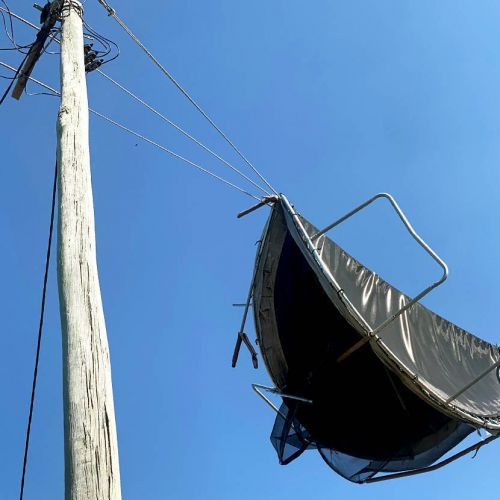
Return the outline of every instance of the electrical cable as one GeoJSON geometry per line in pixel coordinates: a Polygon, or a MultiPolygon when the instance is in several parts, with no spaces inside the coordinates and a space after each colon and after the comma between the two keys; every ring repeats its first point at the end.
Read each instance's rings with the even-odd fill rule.
{"type": "Polygon", "coordinates": [[[17,70],[13,70],[15,71],[15,75],[2,96],[0,99],[0,105],[3,103],[13,85],[17,78],[24,64],[28,57],[28,54],[26,54],[23,59],[17,70]]]}
{"type": "MultiPolygon", "coordinates": [[[[50,44],[55,37],[52,35],[56,21],[61,13],[60,3],[48,4],[50,13],[41,28],[37,28],[37,35],[35,41],[31,44],[28,52],[26,53],[20,50],[25,55],[17,70],[14,78],[10,83],[0,99],[0,105],[4,102],[16,80],[23,81],[20,87],[16,86],[14,90],[15,94],[18,88],[22,89],[35,64],[50,44]],[[51,5],[56,5],[53,9],[51,5]]],[[[6,27],[7,35],[14,45],[17,47],[13,34],[12,12],[4,0],[1,0],[5,7],[0,7],[0,12],[4,18],[4,12],[8,13],[10,19],[12,36],[10,36],[6,27]]],[[[19,98],[20,94],[15,97],[19,98]]]]}
{"type": "Polygon", "coordinates": [[[95,115],[98,116],[119,128],[156,147],[170,155],[190,165],[202,172],[239,191],[251,197],[260,202],[262,199],[254,195],[244,189],[214,173],[194,162],[184,157],[161,145],[141,134],[90,108],[89,111],[95,115]]]}
{"type": "MultiPolygon", "coordinates": [[[[52,95],[60,96],[60,92],[51,87],[44,83],[30,76],[28,80],[32,81],[37,84],[44,88],[52,93],[52,95]]],[[[1,61],[0,62],[0,66],[10,70],[10,71],[17,72],[16,68],[13,67],[1,61]]]]}
{"type": "Polygon", "coordinates": [[[189,101],[215,129],[221,136],[267,186],[272,191],[276,194],[278,193],[257,169],[243,154],[229,138],[215,123],[205,111],[200,106],[188,92],[182,87],[172,75],[147,48],[134,34],[116,14],[116,11],[104,0],[97,0],[106,10],[109,16],[113,17],[116,21],[132,39],[146,54],[151,60],[174,85],[189,101]]]}
{"type": "Polygon", "coordinates": [[[11,42],[14,46],[14,50],[18,50],[23,49],[30,46],[18,46],[15,40],[13,23],[12,20],[12,14],[10,9],[8,5],[5,0],[0,0],[5,7],[2,8],[1,14],[5,32],[7,36],[11,42]],[[4,12],[8,14],[9,18],[10,28],[10,34],[7,25],[5,18],[4,12]]]}
{"type": "Polygon", "coordinates": [[[114,79],[99,69],[95,70],[135,100],[144,106],[163,120],[181,133],[227,166],[265,194],[269,197],[270,193],[261,186],[255,182],[236,167],[227,161],[179,126],[154,108],[114,79]]]}
{"type": "Polygon", "coordinates": [[[16,14],[9,9],[9,10],[1,6],[0,7],[0,12],[8,13],[10,17],[20,21],[37,30],[38,32],[40,29],[40,27],[23,18],[17,14],[16,14]]]}
{"type": "MultiPolygon", "coordinates": [[[[194,137],[174,122],[166,117],[143,100],[101,70],[97,70],[99,73],[130,96],[143,105],[195,143],[227,166],[265,194],[267,197],[271,194],[237,168],[194,137]]],[[[18,15],[12,13],[13,17],[36,30],[40,30],[37,26],[18,15]]],[[[52,36],[50,38],[58,43],[61,43],[56,37],[52,36]]],[[[53,88],[49,90],[56,92],[53,88]]],[[[40,81],[36,83],[42,85],[40,81]]],[[[0,5],[0,11],[2,8],[0,5]]]]}
{"type": "Polygon", "coordinates": [[[26,435],[20,491],[20,500],[23,499],[29,447],[35,397],[39,363],[43,330],[47,286],[50,263],[51,250],[55,212],[55,203],[57,187],[57,180],[58,170],[56,161],[55,168],[52,195],[50,223],[45,265],[40,316],[36,353],[32,387],[26,435]]]}
{"type": "MultiPolygon", "coordinates": [[[[19,45],[16,41],[14,35],[14,31],[12,19],[14,18],[23,22],[38,31],[40,31],[41,28],[26,20],[16,14],[12,11],[4,0],[0,0],[5,7],[0,6],[0,14],[2,17],[3,24],[5,33],[11,42],[14,47],[4,48],[0,48],[1,51],[8,51],[15,50],[23,54],[27,54],[34,43],[35,42],[25,45],[19,45]],[[9,16],[10,30],[10,34],[6,22],[4,13],[9,16]]],[[[58,30],[54,28],[49,35],[50,39],[55,39],[52,32],[57,32],[58,30]]],[[[52,53],[46,51],[46,46],[41,53],[52,53]]]]}
{"type": "Polygon", "coordinates": [[[114,60],[119,57],[120,53],[119,47],[116,43],[100,34],[91,27],[83,18],[83,24],[87,32],[85,35],[90,36],[94,40],[101,44],[105,51],[98,50],[95,48],[92,49],[95,51],[98,58],[102,59],[101,65],[106,64],[114,60]],[[113,56],[108,59],[104,59],[113,51],[113,47],[116,51],[116,52],[113,56]]]}
{"type": "MultiPolygon", "coordinates": [[[[0,5],[0,14],[7,13],[12,21],[12,17],[13,18],[27,25],[35,30],[39,32],[41,28],[38,26],[23,18],[12,11],[0,5]]],[[[55,54],[59,54],[47,51],[48,46],[53,40],[60,44],[60,40],[54,35],[60,31],[55,27],[49,34],[48,38],[50,39],[45,46],[42,53],[55,54]]],[[[33,43],[26,45],[19,46],[15,41],[11,39],[7,32],[7,35],[15,47],[7,49],[0,49],[1,50],[13,50],[17,47],[20,49],[30,49],[33,43]]],[[[24,54],[28,53],[21,50],[18,50],[24,54]]],[[[0,0],[1,1],[5,4],[4,0],[0,0]]]]}
{"type": "MultiPolygon", "coordinates": [[[[89,107],[89,111],[119,128],[129,133],[154,146],[173,157],[178,159],[219,181],[246,195],[251,197],[260,202],[262,199],[240,187],[196,163],[169,149],[157,143],[151,139],[102,114],[89,107]]],[[[46,84],[30,76],[28,79],[48,90],[57,96],[61,93],[46,84]]],[[[13,67],[0,61],[0,66],[4,67],[13,71],[17,71],[13,67]]]]}
{"type": "MultiPolygon", "coordinates": [[[[50,223],[43,284],[39,326],[31,395],[23,461],[23,465],[20,489],[20,500],[23,500],[32,423],[42,339],[45,312],[46,298],[49,271],[55,214],[55,206],[58,170],[56,161],[55,168],[52,195],[50,223]]],[[[259,201],[261,199],[247,191],[193,162],[137,132],[96,111],[89,108],[89,111],[125,131],[151,144],[172,156],[183,161],[218,180],[259,201]]],[[[98,71],[132,97],[173,126],[187,137],[213,155],[266,194],[270,194],[240,171],[192,136],[128,90],[100,71],[98,71]]],[[[13,15],[5,1],[1,0],[6,9],[0,6],[4,27],[8,37],[15,47],[1,50],[16,50],[20,51],[32,45],[18,46],[14,39],[12,17],[22,20],[19,16],[13,15]],[[9,15],[11,30],[9,34],[3,13],[5,9],[9,15]]],[[[182,88],[171,76],[170,78],[173,82],[201,113],[265,183],[272,190],[277,193],[272,187],[250,163],[227,137],[215,124],[210,118],[182,88]]],[[[0,65],[15,72],[11,84],[0,100],[0,104],[3,102],[11,87],[18,75],[26,59],[26,54],[18,70],[0,61],[0,65]]],[[[118,53],[106,63],[118,57],[119,51],[118,46],[109,40],[99,35],[86,24],[85,25],[88,31],[102,43],[101,39],[114,45],[118,49],[118,53]]],[[[29,76],[28,79],[40,85],[52,93],[47,95],[60,95],[58,91],[43,83],[29,76]]],[[[106,56],[112,51],[108,45],[104,44],[106,56]]],[[[123,25],[127,32],[134,37],[127,27],[123,25]]],[[[51,33],[50,39],[56,39],[51,33]]],[[[157,65],[162,66],[153,58],[157,65]]],[[[31,26],[39,30],[37,26],[31,26]]],[[[168,77],[168,72],[164,71],[168,77]]],[[[118,18],[118,22],[122,24],[118,18]]]]}

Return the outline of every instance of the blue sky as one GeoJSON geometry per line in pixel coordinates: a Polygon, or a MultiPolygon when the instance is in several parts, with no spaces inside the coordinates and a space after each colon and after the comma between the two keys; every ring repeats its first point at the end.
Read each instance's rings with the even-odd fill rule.
{"type": "MultiPolygon", "coordinates": [[[[449,264],[450,280],[423,301],[427,306],[475,334],[498,344],[500,221],[500,3],[491,1],[346,1],[148,2],[148,8],[128,0],[114,3],[118,13],[280,191],[286,193],[304,215],[321,227],[378,191],[394,194],[418,231],[449,264]]],[[[252,270],[255,247],[267,215],[266,208],[238,221],[235,215],[253,201],[91,116],[91,148],[99,268],[111,350],[124,499],[168,499],[381,499],[497,498],[498,443],[482,449],[473,461],[468,457],[434,474],[372,486],[354,486],[333,473],[313,451],[286,467],[280,467],[268,439],[274,417],[249,389],[252,382],[269,383],[264,367],[255,372],[243,351],[237,370],[229,365],[242,310],[230,306],[245,299],[252,270]]],[[[18,103],[9,98],[1,108],[0,233],[2,328],[0,335],[0,388],[3,403],[0,415],[0,499],[17,497],[37,331],[55,149],[56,97],[26,96],[18,103]]],[[[63,497],[61,346],[55,268],[53,259],[25,498],[46,500],[63,497]]],[[[411,295],[439,276],[439,268],[415,245],[383,202],[335,230],[331,236],[355,256],[411,295]]],[[[96,0],[86,0],[86,19],[96,30],[120,44],[121,57],[103,69],[236,164],[237,157],[104,12],[96,0]]],[[[227,173],[215,162],[95,73],[88,76],[90,105],[219,173],[227,173]]],[[[38,64],[33,76],[58,87],[58,57],[46,55],[38,64]]],[[[30,2],[11,1],[11,9],[33,21],[38,17],[30,2]]],[[[17,40],[28,43],[34,34],[16,23],[17,40]]],[[[19,56],[2,52],[0,59],[14,65],[19,56]]]]}

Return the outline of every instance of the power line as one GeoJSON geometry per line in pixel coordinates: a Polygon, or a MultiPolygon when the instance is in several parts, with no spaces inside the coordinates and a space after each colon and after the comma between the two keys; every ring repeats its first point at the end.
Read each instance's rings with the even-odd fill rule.
{"type": "Polygon", "coordinates": [[[35,397],[41,346],[44,318],[48,277],[49,270],[54,221],[55,211],[55,202],[57,186],[57,175],[58,170],[56,161],[55,168],[52,195],[50,223],[47,250],[46,254],[45,269],[43,283],[41,308],[36,353],[32,387],[26,435],[20,491],[20,500],[23,499],[29,447],[31,429],[35,397]]]}
{"type": "Polygon", "coordinates": [[[23,59],[21,63],[17,69],[14,69],[15,73],[15,74],[12,80],[8,86],[0,99],[0,105],[3,103],[17,78],[22,69],[23,66],[28,57],[28,54],[26,54],[23,59]]]}
{"type": "MultiPolygon", "coordinates": [[[[30,76],[29,79],[30,80],[53,93],[54,95],[59,96],[60,92],[51,87],[44,83],[30,76]]],[[[13,67],[1,61],[0,62],[0,66],[1,66],[14,72],[17,72],[16,68],[13,67]]]]}
{"type": "Polygon", "coordinates": [[[262,199],[250,193],[244,189],[212,172],[196,163],[184,157],[161,145],[141,134],[90,108],[89,111],[121,129],[154,146],[174,157],[194,167],[200,171],[239,191],[261,202],[262,199]]]}
{"type": "MultiPolygon", "coordinates": [[[[4,30],[7,36],[11,42],[13,46],[13,50],[17,50],[24,53],[22,49],[30,48],[31,44],[30,45],[22,46],[18,45],[15,39],[14,33],[14,29],[12,19],[13,15],[8,5],[5,0],[0,0],[5,7],[1,7],[1,11],[0,13],[2,17],[3,22],[4,30]],[[4,13],[8,14],[9,18],[10,30],[8,29],[4,13]]],[[[2,49],[5,50],[7,49],[2,49]]]]}
{"type": "Polygon", "coordinates": [[[0,11],[1,11],[18,20],[39,31],[40,27],[36,25],[16,14],[9,9],[9,10],[1,6],[0,7],[0,11]]]}
{"type": "Polygon", "coordinates": [[[114,60],[119,57],[120,53],[119,47],[116,43],[102,35],[92,28],[86,21],[82,19],[86,32],[85,31],[84,36],[88,35],[94,42],[94,46],[92,50],[95,52],[97,57],[102,60],[100,61],[100,65],[106,64],[114,60]],[[95,42],[101,45],[104,50],[98,50],[95,46],[95,42]],[[115,53],[106,59],[113,51],[114,49],[115,53]]]}
{"type": "Polygon", "coordinates": [[[116,14],[116,11],[104,0],[97,0],[106,10],[109,16],[113,17],[118,23],[132,39],[146,54],[152,61],[175,86],[203,116],[233,149],[267,186],[272,191],[276,194],[278,193],[257,169],[243,154],[229,138],[215,123],[205,111],[200,106],[188,92],[181,86],[168,70],[166,69],[134,34],[116,14]]]}
{"type": "MultiPolygon", "coordinates": [[[[236,167],[230,163],[174,122],[147,103],[142,99],[101,70],[96,70],[111,82],[138,102],[154,113],[181,133],[206,151],[242,177],[267,196],[271,194],[236,167]]],[[[11,16],[38,31],[39,27],[27,20],[9,10],[8,12],[11,16]]],[[[57,44],[61,42],[55,37],[51,36],[52,40],[56,40],[57,44]]],[[[273,188],[263,179],[270,188],[275,192],[273,188]]],[[[0,11],[6,10],[0,6],[0,11]]],[[[44,86],[42,83],[37,81],[38,84],[44,86]]],[[[57,92],[52,89],[50,90],[57,92]]]]}
{"type": "MultiPolygon", "coordinates": [[[[36,39],[30,46],[29,50],[23,59],[15,78],[7,88],[0,100],[0,104],[2,104],[15,81],[17,82],[11,95],[16,99],[19,99],[24,91],[27,81],[37,62],[46,49],[46,42],[51,43],[53,33],[56,22],[59,20],[64,8],[60,1],[48,2],[46,8],[46,15],[42,21],[42,26],[37,30],[36,39]]],[[[9,15],[12,24],[12,18],[10,9],[4,0],[2,0],[6,8],[1,9],[2,17],[5,10],[9,15]]],[[[17,46],[12,35],[12,43],[17,46]]]]}
{"type": "MultiPolygon", "coordinates": [[[[173,157],[178,159],[206,174],[242,193],[259,201],[262,199],[253,194],[196,163],[169,149],[161,145],[149,138],[104,115],[97,111],[89,107],[89,111],[95,115],[107,121],[117,127],[154,146],[173,157]]],[[[29,77],[30,80],[56,95],[61,95],[58,91],[44,83],[32,77],[29,77]]],[[[9,65],[0,61],[0,66],[4,67],[14,72],[17,70],[9,65]]]]}
{"type": "Polygon", "coordinates": [[[234,166],[190,134],[174,122],[154,108],[142,99],[126,88],[107,74],[98,68],[96,71],[135,100],[144,106],[163,120],[181,133],[186,137],[202,148],[223,163],[232,170],[241,176],[255,187],[262,191],[266,196],[271,194],[238,169],[238,168],[234,166]]]}

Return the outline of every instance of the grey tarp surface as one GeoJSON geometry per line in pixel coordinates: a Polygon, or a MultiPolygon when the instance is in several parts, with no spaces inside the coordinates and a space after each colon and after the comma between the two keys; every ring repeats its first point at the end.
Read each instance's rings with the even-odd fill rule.
{"type": "MultiPolygon", "coordinates": [[[[496,370],[490,373],[450,404],[445,401],[500,359],[499,348],[476,337],[417,303],[381,331],[379,342],[372,343],[372,347],[377,355],[412,391],[435,407],[454,418],[494,431],[500,430],[500,385],[496,370]]],[[[311,251],[306,235],[312,236],[318,230],[301,216],[293,214],[292,209],[283,199],[274,207],[264,234],[264,244],[256,267],[261,269],[257,274],[254,294],[256,327],[258,334],[265,329],[276,336],[276,325],[272,314],[273,306],[266,291],[273,284],[265,281],[279,261],[281,246],[287,233],[292,236],[317,276],[324,290],[348,323],[362,335],[367,335],[366,329],[358,321],[349,306],[344,303],[338,293],[340,287],[371,328],[375,328],[411,299],[383,280],[344,251],[329,238],[322,236],[316,243],[320,256],[320,261],[311,251]]],[[[275,384],[279,387],[286,372],[286,361],[283,356],[278,341],[262,345],[266,365],[275,384]],[[276,369],[276,362],[285,365],[276,369]]]]}

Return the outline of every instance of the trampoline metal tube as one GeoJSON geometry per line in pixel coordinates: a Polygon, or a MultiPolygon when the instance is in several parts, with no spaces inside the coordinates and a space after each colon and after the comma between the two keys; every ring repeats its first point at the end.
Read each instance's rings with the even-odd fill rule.
{"type": "MultiPolygon", "coordinates": [[[[431,291],[443,283],[448,278],[448,268],[446,264],[415,230],[402,210],[392,195],[385,193],[379,193],[355,208],[345,215],[331,224],[327,226],[310,237],[306,232],[295,212],[286,198],[282,196],[289,211],[294,216],[298,226],[315,257],[325,273],[329,278],[332,278],[317,251],[314,241],[332,229],[369,205],[378,199],[384,198],[389,201],[406,228],[410,234],[425,251],[436,261],[443,271],[441,278],[433,283],[422,291],[396,312],[376,327],[372,329],[365,319],[344,294],[343,297],[356,314],[363,324],[367,326],[368,335],[355,344],[337,359],[339,363],[355,352],[372,339],[377,337],[380,332],[431,291]]],[[[340,286],[333,280],[334,285],[340,289],[340,286]]]]}

